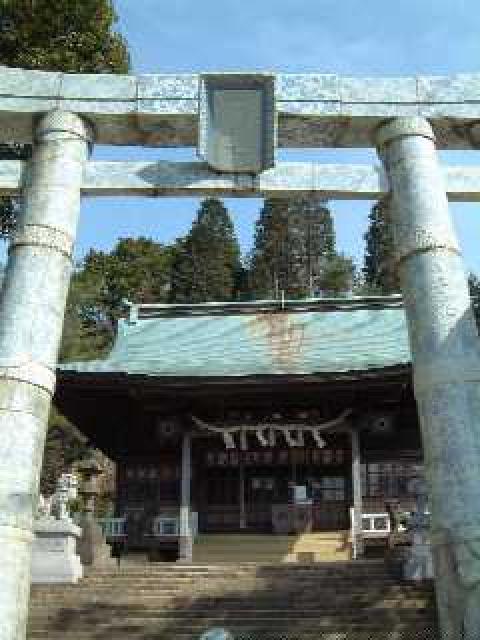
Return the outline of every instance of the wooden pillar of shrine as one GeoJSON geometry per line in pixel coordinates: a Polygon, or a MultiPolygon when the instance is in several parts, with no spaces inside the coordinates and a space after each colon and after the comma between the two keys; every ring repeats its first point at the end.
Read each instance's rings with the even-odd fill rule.
{"type": "Polygon", "coordinates": [[[354,559],[363,554],[363,543],[361,534],[362,526],[362,497],[361,474],[361,462],[360,439],[358,431],[354,429],[350,430],[352,457],[352,477],[353,499],[353,538],[352,542],[354,551],[353,555],[354,559]]]}
{"type": "Polygon", "coordinates": [[[246,508],[245,501],[245,475],[244,464],[242,456],[240,454],[239,461],[239,528],[243,530],[247,528],[246,508]]]}
{"type": "Polygon", "coordinates": [[[193,539],[190,518],[191,512],[191,433],[185,432],[182,439],[181,483],[181,490],[179,538],[179,561],[187,563],[192,562],[193,550],[193,539]]]}

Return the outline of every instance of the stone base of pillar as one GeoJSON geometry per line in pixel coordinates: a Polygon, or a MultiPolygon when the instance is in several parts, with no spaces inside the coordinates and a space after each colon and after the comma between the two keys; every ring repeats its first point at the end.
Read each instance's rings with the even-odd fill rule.
{"type": "Polygon", "coordinates": [[[79,579],[83,577],[83,570],[80,558],[76,553],[76,541],[81,535],[81,529],[69,520],[59,520],[49,517],[35,521],[34,526],[35,537],[32,548],[31,579],[32,584],[69,583],[77,583],[79,579]]]}
{"type": "Polygon", "coordinates": [[[413,543],[406,556],[403,568],[403,576],[405,580],[417,582],[428,581],[434,578],[433,560],[430,542],[424,534],[414,534],[413,543]]]}
{"type": "Polygon", "coordinates": [[[107,543],[103,535],[101,528],[95,520],[90,517],[81,521],[82,534],[77,543],[77,551],[84,566],[95,567],[102,567],[113,568],[117,566],[116,560],[111,556],[111,547],[107,543]]]}
{"type": "Polygon", "coordinates": [[[192,536],[179,536],[179,556],[177,562],[182,563],[191,563],[193,558],[193,540],[192,536]]]}
{"type": "Polygon", "coordinates": [[[357,534],[355,544],[355,558],[353,559],[358,559],[363,557],[365,552],[365,544],[363,539],[362,536],[357,534]]]}

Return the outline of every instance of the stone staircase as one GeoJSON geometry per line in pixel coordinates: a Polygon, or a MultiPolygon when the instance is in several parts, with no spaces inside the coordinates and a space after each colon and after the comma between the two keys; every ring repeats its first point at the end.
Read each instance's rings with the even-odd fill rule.
{"type": "Polygon", "coordinates": [[[432,587],[401,584],[388,574],[382,561],[359,561],[344,563],[259,565],[249,564],[207,566],[170,564],[152,564],[142,567],[126,566],[114,572],[99,572],[88,575],[79,585],[61,586],[32,586],[28,640],[195,640],[207,629],[220,626],[229,629],[237,640],[433,640],[437,638],[432,587]]]}
{"type": "Polygon", "coordinates": [[[328,562],[351,560],[351,546],[349,540],[349,531],[334,531],[330,532],[306,533],[295,535],[237,534],[204,534],[197,537],[193,549],[193,562],[205,564],[221,564],[226,563],[235,564],[247,562],[264,563],[298,562],[302,563],[327,561],[328,562]]]}

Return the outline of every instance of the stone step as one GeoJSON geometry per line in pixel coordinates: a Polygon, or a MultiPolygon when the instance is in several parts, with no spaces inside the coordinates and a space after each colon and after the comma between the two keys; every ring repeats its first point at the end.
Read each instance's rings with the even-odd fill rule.
{"type": "Polygon", "coordinates": [[[183,575],[156,573],[131,575],[123,572],[107,576],[95,576],[89,575],[83,578],[82,583],[87,584],[96,582],[127,581],[170,581],[177,582],[211,580],[234,579],[250,581],[256,579],[260,580],[281,581],[289,580],[293,581],[298,580],[324,582],[331,580],[337,581],[354,581],[358,580],[378,582],[398,580],[395,575],[376,573],[360,573],[349,576],[345,574],[302,572],[296,574],[284,573],[275,573],[266,571],[245,573],[240,573],[232,569],[223,573],[212,573],[183,575]]]}
{"type": "Polygon", "coordinates": [[[373,588],[368,591],[359,587],[327,590],[317,589],[299,589],[289,588],[274,590],[268,584],[264,590],[261,585],[256,589],[252,589],[246,585],[243,589],[241,585],[215,585],[205,586],[189,589],[153,589],[149,588],[145,589],[134,588],[126,589],[114,585],[104,589],[88,589],[82,586],[76,591],[61,592],[50,589],[45,592],[36,592],[32,598],[32,602],[38,601],[57,600],[67,601],[70,599],[74,601],[87,597],[105,600],[111,599],[126,598],[140,599],[149,596],[170,599],[181,596],[198,598],[210,595],[215,598],[226,597],[245,599],[253,594],[260,598],[263,593],[267,593],[269,597],[281,600],[287,597],[307,597],[318,600],[334,598],[338,599],[347,597],[357,599],[384,599],[400,597],[426,597],[431,591],[413,588],[406,589],[396,585],[391,585],[387,588],[373,588]]]}
{"type": "Polygon", "coordinates": [[[161,602],[154,606],[137,606],[130,603],[122,605],[123,611],[106,603],[94,602],[80,605],[76,607],[68,604],[58,607],[35,607],[30,610],[30,620],[37,620],[54,617],[67,612],[73,617],[88,614],[94,609],[100,611],[105,615],[126,615],[130,613],[134,615],[141,614],[147,616],[156,615],[160,613],[165,614],[194,612],[195,614],[207,610],[212,613],[218,614],[225,612],[232,614],[236,612],[269,612],[276,615],[305,615],[313,614],[325,616],[334,615],[342,617],[345,610],[352,611],[361,616],[367,613],[374,615],[404,614],[410,612],[415,614],[420,611],[422,615],[434,608],[432,601],[403,603],[393,602],[385,604],[344,602],[341,607],[331,602],[321,606],[313,602],[290,604],[281,606],[266,602],[260,602],[258,607],[244,603],[235,603],[227,602],[216,603],[200,601],[189,605],[179,604],[172,606],[162,606],[161,602]]]}
{"type": "Polygon", "coordinates": [[[216,576],[235,573],[237,575],[277,575],[281,576],[290,575],[295,576],[299,575],[328,576],[347,576],[351,578],[358,576],[382,576],[387,574],[383,563],[379,565],[353,567],[351,562],[330,563],[326,562],[317,564],[313,563],[302,564],[298,563],[245,563],[241,564],[233,563],[227,566],[223,565],[217,565],[210,567],[205,564],[187,569],[180,569],[178,565],[172,565],[160,566],[160,563],[150,563],[144,566],[126,566],[122,564],[116,569],[112,571],[100,571],[93,573],[86,572],[86,578],[95,577],[107,578],[122,575],[131,577],[156,576],[180,577],[185,576],[216,576]]]}
{"type": "MultiPolygon", "coordinates": [[[[274,625],[295,621],[298,626],[313,625],[317,628],[336,628],[340,626],[358,627],[365,626],[377,629],[388,628],[392,625],[405,625],[415,621],[421,623],[427,621],[431,624],[434,619],[433,615],[423,612],[407,610],[383,612],[375,611],[374,619],[369,611],[350,613],[344,611],[340,617],[338,610],[325,614],[313,611],[296,612],[286,611],[260,611],[249,610],[241,611],[204,612],[199,611],[156,611],[151,611],[148,615],[143,611],[134,612],[129,611],[122,615],[117,612],[113,612],[109,615],[104,611],[94,611],[75,616],[69,615],[69,625],[74,624],[76,630],[89,629],[94,629],[101,625],[115,624],[148,626],[152,624],[159,625],[166,625],[173,622],[179,627],[197,625],[201,622],[216,623],[220,620],[228,620],[230,624],[249,624],[253,622],[257,625],[265,624],[274,625]]],[[[57,615],[34,617],[30,622],[30,629],[43,629],[47,623],[56,625],[58,621],[66,620],[68,611],[62,611],[57,615]]]]}
{"type": "Polygon", "coordinates": [[[127,592],[118,589],[99,592],[80,591],[76,594],[63,596],[59,593],[33,597],[32,603],[55,604],[58,600],[66,604],[85,601],[100,602],[107,604],[125,600],[138,601],[149,599],[153,601],[164,603],[180,601],[244,601],[254,597],[260,600],[267,596],[270,602],[281,604],[287,602],[347,602],[381,602],[389,600],[421,599],[425,600],[429,598],[429,592],[411,592],[393,591],[386,593],[383,589],[365,594],[360,591],[337,591],[333,592],[297,591],[286,591],[279,593],[273,593],[269,590],[229,590],[215,588],[209,589],[184,591],[180,590],[166,592],[161,590],[154,592],[148,590],[127,592]]]}
{"type": "Polygon", "coordinates": [[[181,576],[161,574],[152,574],[140,576],[131,576],[125,573],[119,573],[115,576],[89,576],[76,583],[86,585],[120,583],[141,584],[139,583],[151,584],[155,583],[162,584],[168,583],[181,585],[183,584],[223,582],[228,580],[237,582],[254,583],[252,582],[277,584],[292,583],[308,583],[325,585],[330,583],[341,584],[377,584],[394,583],[399,584],[401,580],[394,574],[359,574],[350,576],[343,574],[319,574],[303,572],[295,575],[287,573],[282,574],[278,573],[261,572],[246,574],[239,574],[233,571],[220,574],[210,574],[187,576],[181,576]]]}
{"type": "MultiPolygon", "coordinates": [[[[425,639],[433,640],[438,637],[435,633],[436,628],[434,622],[429,620],[422,624],[414,619],[411,623],[395,624],[388,626],[359,625],[346,625],[342,624],[330,625],[323,625],[310,621],[299,622],[295,620],[287,620],[274,623],[270,621],[259,622],[253,621],[246,621],[242,623],[219,618],[208,620],[200,620],[195,624],[184,624],[180,625],[172,621],[147,625],[128,622],[116,625],[97,625],[90,628],[77,628],[72,625],[63,637],[82,635],[92,638],[117,638],[123,633],[129,632],[125,637],[138,638],[158,638],[160,634],[166,633],[170,634],[170,638],[176,638],[181,634],[198,634],[197,638],[207,629],[222,627],[227,627],[234,635],[235,639],[242,635],[250,633],[252,638],[259,638],[263,639],[266,634],[275,634],[279,638],[283,638],[286,633],[293,632],[300,636],[304,634],[311,635],[315,632],[321,638],[323,634],[332,633],[343,634],[350,640],[353,634],[363,632],[366,636],[376,634],[393,632],[402,633],[411,640],[418,640],[420,632],[425,632],[425,639]]],[[[38,636],[43,632],[36,630],[29,630],[26,637],[38,636]]],[[[43,636],[49,638],[52,636],[48,633],[43,636]]]]}
{"type": "Polygon", "coordinates": [[[287,597],[309,597],[316,600],[328,599],[332,596],[338,599],[348,597],[361,597],[365,592],[370,600],[399,597],[405,595],[422,597],[429,593],[428,591],[409,592],[392,586],[387,589],[377,589],[366,592],[360,588],[354,590],[350,589],[321,590],[309,589],[296,589],[274,590],[268,585],[253,588],[238,586],[234,589],[231,585],[223,587],[218,585],[213,585],[209,587],[204,586],[190,589],[124,589],[117,587],[102,589],[89,590],[82,587],[75,593],[62,594],[58,592],[51,592],[33,596],[32,601],[37,599],[42,601],[60,599],[67,601],[69,598],[75,601],[83,597],[89,597],[104,600],[126,597],[139,599],[151,595],[157,597],[161,595],[166,599],[172,599],[180,596],[204,598],[210,594],[213,597],[231,597],[243,599],[250,597],[254,594],[260,597],[264,593],[268,593],[269,597],[281,600],[287,597]]]}
{"type": "Polygon", "coordinates": [[[174,584],[178,585],[199,584],[206,581],[217,582],[233,581],[251,584],[255,582],[275,584],[297,583],[325,585],[329,583],[340,584],[347,584],[351,583],[380,585],[398,583],[398,579],[393,576],[375,576],[358,575],[348,579],[342,576],[308,575],[288,576],[263,574],[255,575],[237,575],[233,572],[225,575],[185,576],[180,577],[174,576],[160,576],[156,575],[132,577],[121,573],[115,578],[90,577],[82,580],[77,584],[94,585],[108,585],[113,583],[122,584],[174,584]]]}
{"type": "Polygon", "coordinates": [[[185,592],[165,593],[161,591],[154,593],[147,591],[137,593],[131,592],[127,593],[118,590],[114,592],[94,593],[83,591],[63,598],[60,593],[31,598],[31,605],[38,604],[43,606],[47,604],[54,606],[56,602],[68,603],[99,602],[115,605],[119,602],[160,602],[164,604],[179,602],[194,602],[198,601],[207,602],[244,602],[253,597],[258,601],[268,601],[277,604],[285,603],[286,598],[290,602],[296,603],[309,602],[319,603],[342,602],[366,603],[387,602],[396,602],[412,600],[419,601],[427,601],[433,597],[429,592],[396,592],[386,593],[382,591],[367,593],[357,592],[333,592],[321,594],[305,591],[294,592],[272,593],[267,590],[238,592],[240,591],[210,590],[185,592]]]}
{"type": "Polygon", "coordinates": [[[398,579],[393,576],[383,575],[372,576],[362,575],[349,577],[307,574],[298,574],[298,576],[267,574],[238,575],[233,572],[220,575],[188,576],[181,576],[154,575],[134,577],[119,573],[117,577],[108,578],[98,577],[89,577],[80,581],[78,584],[93,585],[97,584],[106,585],[114,583],[121,584],[172,584],[185,585],[206,582],[222,582],[233,580],[250,584],[254,582],[276,584],[292,583],[319,584],[349,584],[354,583],[379,585],[383,584],[398,583],[398,579]]]}
{"type": "Polygon", "coordinates": [[[364,598],[389,598],[406,596],[413,597],[423,597],[431,593],[431,590],[414,587],[403,587],[399,585],[383,585],[366,590],[362,589],[362,585],[332,589],[325,588],[297,589],[293,587],[273,589],[270,584],[258,585],[253,589],[248,585],[216,585],[198,585],[192,588],[168,588],[159,589],[131,587],[128,589],[114,585],[103,588],[89,589],[82,585],[75,591],[70,590],[64,592],[47,587],[45,591],[36,591],[32,595],[32,601],[38,600],[59,599],[66,600],[70,598],[74,600],[84,597],[100,598],[104,599],[110,596],[116,600],[123,597],[142,598],[146,596],[172,598],[182,594],[189,598],[197,596],[204,597],[210,593],[213,597],[232,597],[241,598],[250,597],[253,592],[258,596],[267,593],[269,597],[282,599],[285,595],[294,596],[310,596],[317,599],[333,597],[337,599],[341,597],[364,598]]]}
{"type": "Polygon", "coordinates": [[[374,566],[370,569],[366,567],[349,570],[348,563],[339,563],[339,568],[335,571],[335,563],[311,563],[300,565],[296,563],[287,563],[253,564],[249,567],[244,565],[240,567],[233,563],[227,566],[222,565],[214,570],[195,571],[168,569],[147,568],[140,570],[122,566],[117,570],[106,573],[102,572],[91,573],[87,572],[85,579],[102,579],[117,578],[123,576],[129,578],[165,577],[182,579],[187,577],[198,578],[209,576],[219,577],[227,575],[246,576],[278,576],[282,578],[289,577],[295,578],[303,576],[320,577],[333,577],[354,579],[358,577],[372,578],[390,576],[389,572],[382,568],[374,566]]]}
{"type": "MultiPolygon", "coordinates": [[[[97,626],[91,629],[71,629],[61,637],[75,637],[82,635],[87,638],[112,638],[116,640],[122,636],[126,638],[157,639],[161,637],[177,639],[179,635],[190,634],[198,639],[202,633],[211,628],[224,627],[228,628],[234,635],[235,640],[243,636],[264,640],[265,636],[283,638],[288,633],[298,638],[307,635],[320,638],[328,634],[332,637],[344,637],[350,640],[362,632],[364,638],[370,638],[375,634],[383,640],[389,632],[397,640],[400,636],[410,640],[418,640],[423,637],[427,640],[437,639],[433,622],[422,625],[415,621],[411,624],[395,625],[388,627],[357,625],[353,627],[342,625],[323,627],[309,623],[300,625],[295,621],[286,621],[279,625],[268,622],[263,624],[251,623],[240,624],[222,619],[204,621],[192,626],[186,625],[179,626],[173,623],[163,625],[157,624],[146,627],[129,624],[115,626],[107,625],[97,626]]],[[[27,638],[41,637],[38,631],[28,631],[27,638]]],[[[47,633],[42,636],[49,639],[52,635],[47,633]]]]}
{"type": "MultiPolygon", "coordinates": [[[[167,561],[161,561],[153,562],[147,561],[144,565],[134,564],[129,569],[133,571],[139,570],[153,570],[173,568],[179,571],[184,571],[209,570],[211,571],[223,569],[222,565],[216,565],[214,564],[206,565],[202,563],[180,564],[176,561],[171,562],[167,561]]],[[[360,569],[370,566],[375,567],[380,567],[384,565],[383,559],[378,558],[363,558],[354,562],[346,560],[343,564],[344,567],[350,565],[360,569]]],[[[250,568],[253,566],[263,564],[252,561],[238,563],[238,568],[250,568]]],[[[98,571],[107,572],[111,569],[109,567],[101,568],[99,567],[98,571]]],[[[299,563],[296,567],[303,568],[311,565],[299,563]]],[[[283,565],[276,564],[274,568],[281,570],[283,565]]],[[[131,555],[124,555],[121,559],[128,559],[131,555]]],[[[336,563],[332,563],[332,569],[335,568],[336,563]]]]}
{"type": "Polygon", "coordinates": [[[365,568],[349,571],[347,566],[341,566],[338,571],[333,570],[331,563],[325,563],[301,565],[286,563],[278,564],[254,565],[247,570],[238,569],[234,563],[228,566],[223,565],[221,570],[215,571],[193,572],[169,570],[134,571],[120,570],[110,573],[87,573],[84,580],[95,579],[117,579],[123,577],[128,579],[159,578],[181,579],[188,578],[220,577],[224,576],[249,577],[253,576],[264,577],[278,577],[283,579],[287,577],[298,578],[304,577],[319,578],[342,578],[350,580],[357,578],[374,578],[392,577],[390,572],[385,570],[365,568]]]}
{"type": "MultiPolygon", "coordinates": [[[[78,610],[96,606],[103,609],[115,610],[140,608],[144,611],[156,610],[195,609],[202,608],[247,609],[251,610],[263,608],[273,610],[285,611],[285,600],[275,600],[270,598],[253,596],[251,602],[247,599],[212,597],[207,596],[194,599],[180,598],[173,600],[167,600],[163,598],[144,598],[135,600],[113,599],[109,601],[96,598],[84,599],[77,601],[36,601],[31,603],[31,612],[56,611],[60,609],[78,610]]],[[[340,611],[347,606],[355,607],[356,610],[369,609],[376,611],[395,609],[424,608],[433,603],[433,596],[422,598],[401,598],[383,599],[342,597],[337,599],[331,598],[324,600],[313,598],[288,598],[288,611],[310,609],[321,612],[328,610],[340,611]]]]}
{"type": "Polygon", "coordinates": [[[201,599],[196,602],[185,602],[165,604],[160,601],[146,602],[123,602],[116,604],[102,602],[97,600],[79,603],[75,607],[63,602],[55,606],[33,605],[31,609],[31,616],[41,617],[45,615],[52,615],[62,612],[68,611],[73,615],[89,614],[96,606],[99,611],[113,615],[117,614],[122,615],[129,613],[135,614],[139,613],[151,615],[164,614],[182,610],[187,614],[191,611],[207,611],[250,612],[274,612],[280,615],[296,615],[300,613],[322,615],[338,614],[346,609],[353,610],[347,604],[355,604],[354,611],[360,615],[364,615],[365,611],[377,615],[396,615],[397,611],[408,612],[424,612],[429,605],[434,603],[430,600],[414,600],[370,601],[358,602],[347,600],[336,602],[332,599],[330,602],[304,601],[289,601],[287,608],[279,602],[273,604],[271,601],[255,598],[253,602],[230,600],[221,600],[201,599]]]}
{"type": "Polygon", "coordinates": [[[195,539],[194,544],[197,545],[209,543],[226,544],[232,543],[239,544],[263,544],[267,545],[272,544],[294,544],[309,541],[323,541],[327,542],[336,541],[349,541],[349,534],[340,532],[313,532],[294,535],[270,534],[200,534],[195,539]]]}
{"type": "MultiPolygon", "coordinates": [[[[281,632],[289,629],[300,633],[304,631],[311,632],[315,629],[318,633],[326,631],[364,631],[377,632],[382,630],[386,632],[396,630],[401,631],[433,628],[433,619],[429,618],[422,620],[418,618],[413,618],[402,621],[395,619],[385,619],[364,621],[350,620],[330,620],[322,618],[307,618],[287,617],[283,619],[274,618],[242,619],[232,617],[226,618],[222,616],[206,616],[192,619],[184,618],[159,618],[154,620],[150,618],[123,618],[110,622],[98,620],[90,625],[75,620],[75,631],[79,633],[90,631],[96,633],[95,637],[117,637],[117,633],[128,629],[132,632],[141,631],[145,634],[167,630],[178,632],[190,632],[224,625],[233,630],[277,631],[281,632]]],[[[72,621],[70,621],[70,631],[73,631],[72,621]]],[[[31,632],[37,631],[32,627],[31,632]]]]}
{"type": "MultiPolygon", "coordinates": [[[[427,629],[384,631],[351,631],[353,630],[330,632],[323,632],[319,633],[314,630],[300,632],[288,629],[277,630],[262,630],[262,635],[258,637],[256,629],[247,631],[231,629],[235,634],[235,640],[282,640],[433,640],[437,637],[431,629],[427,629]]],[[[33,632],[28,635],[28,640],[95,640],[99,637],[91,634],[72,631],[73,632],[33,632]]],[[[114,640],[172,640],[172,634],[168,632],[146,634],[142,631],[134,632],[128,630],[124,632],[116,632],[114,640]]],[[[188,632],[177,631],[173,640],[199,640],[200,635],[199,630],[188,632]]]]}
{"type": "Polygon", "coordinates": [[[127,577],[120,576],[115,580],[90,579],[77,583],[92,588],[97,586],[107,587],[113,584],[128,586],[134,584],[140,586],[144,585],[150,587],[155,585],[162,586],[177,586],[181,588],[191,585],[203,584],[207,582],[222,584],[228,583],[232,584],[269,584],[273,586],[294,585],[318,586],[321,588],[327,586],[344,586],[349,587],[353,582],[357,585],[370,585],[374,588],[397,584],[399,583],[393,578],[358,577],[351,581],[336,578],[312,577],[298,577],[297,579],[276,577],[272,578],[265,576],[238,577],[233,575],[214,578],[206,577],[201,579],[195,578],[184,578],[180,579],[154,576],[146,578],[140,578],[134,581],[127,577]]]}
{"type": "Polygon", "coordinates": [[[133,585],[115,584],[90,586],[80,585],[75,589],[70,589],[63,591],[47,586],[43,590],[36,589],[31,595],[32,601],[39,599],[76,599],[89,596],[103,599],[111,597],[117,600],[122,597],[135,598],[139,599],[149,595],[157,597],[161,596],[172,598],[184,595],[190,598],[197,596],[205,597],[209,594],[216,598],[220,597],[231,597],[243,599],[255,594],[261,597],[264,593],[273,598],[281,599],[285,596],[310,596],[317,599],[332,597],[336,598],[348,596],[352,597],[391,598],[406,596],[411,597],[424,597],[432,593],[432,587],[407,586],[391,583],[368,586],[363,584],[343,585],[339,584],[325,585],[304,584],[294,585],[273,585],[269,582],[243,583],[239,584],[233,581],[219,583],[183,585],[157,585],[153,583],[149,585],[133,585]]]}
{"type": "Polygon", "coordinates": [[[432,586],[401,584],[386,572],[384,564],[363,562],[358,564],[330,563],[320,568],[316,565],[287,565],[239,564],[228,567],[194,565],[188,568],[173,564],[160,566],[127,568],[91,574],[78,585],[60,586],[33,586],[32,591],[28,640],[98,640],[102,638],[125,640],[197,640],[202,632],[211,627],[228,626],[236,640],[368,640],[432,640],[435,617],[432,586]]]}
{"type": "Polygon", "coordinates": [[[139,581],[175,582],[179,583],[209,580],[218,580],[235,579],[248,581],[257,580],[268,580],[274,582],[289,581],[306,581],[322,583],[332,580],[336,582],[360,581],[387,582],[398,581],[397,576],[379,573],[370,575],[361,573],[355,575],[349,576],[342,574],[337,575],[333,574],[301,572],[296,575],[264,572],[250,573],[239,573],[232,570],[221,574],[185,575],[151,574],[137,575],[133,576],[126,573],[120,572],[114,576],[94,576],[90,575],[82,579],[83,584],[118,582],[139,581]]]}

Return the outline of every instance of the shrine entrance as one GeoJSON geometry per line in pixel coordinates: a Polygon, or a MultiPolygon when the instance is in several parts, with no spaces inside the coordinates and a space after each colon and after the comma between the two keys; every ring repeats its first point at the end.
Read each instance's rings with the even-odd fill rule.
{"type": "Polygon", "coordinates": [[[207,484],[204,507],[199,509],[199,532],[233,532],[240,531],[260,533],[291,534],[316,531],[330,531],[349,530],[349,509],[353,502],[350,445],[347,437],[336,436],[337,442],[331,442],[324,448],[283,448],[242,451],[207,451],[206,464],[202,472],[207,484]]]}

